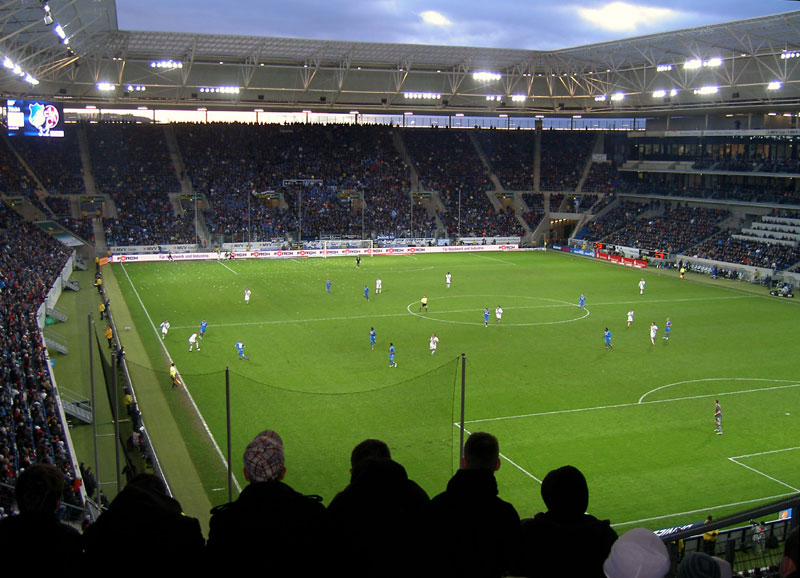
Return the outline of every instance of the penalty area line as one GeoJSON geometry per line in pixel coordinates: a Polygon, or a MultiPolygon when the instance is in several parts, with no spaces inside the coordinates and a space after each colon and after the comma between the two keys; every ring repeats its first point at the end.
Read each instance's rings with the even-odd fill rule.
{"type": "MultiPolygon", "coordinates": [[[[228,463],[224,455],[215,438],[192,396],[185,382],[184,383],[184,390],[201,423],[212,443],[226,470],[228,469],[228,463]]],[[[128,274],[125,264],[122,264],[122,269],[143,311],[144,312],[156,338],[168,360],[172,364],[173,360],[166,347],[159,335],[155,325],[136,288],[128,274]]],[[[241,492],[241,487],[235,475],[231,475],[238,492],[241,492]]],[[[180,373],[178,370],[178,375],[180,378],[180,373]]]]}

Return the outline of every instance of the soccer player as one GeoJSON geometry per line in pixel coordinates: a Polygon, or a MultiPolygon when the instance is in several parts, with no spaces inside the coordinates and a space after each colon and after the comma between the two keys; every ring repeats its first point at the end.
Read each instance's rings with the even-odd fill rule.
{"type": "Polygon", "coordinates": [[[421,299],[420,303],[420,307],[419,309],[420,311],[424,309],[426,313],[428,310],[428,300],[427,296],[424,295],[421,299]]]}
{"type": "Polygon", "coordinates": [[[190,337],[188,341],[189,345],[189,351],[192,352],[194,347],[196,346],[196,347],[199,352],[199,344],[198,337],[197,333],[193,333],[190,337]]]}
{"type": "Polygon", "coordinates": [[[369,301],[369,289],[367,285],[365,285],[363,290],[363,294],[366,300],[369,301]]]}
{"type": "Polygon", "coordinates": [[[369,334],[370,344],[370,349],[373,350],[376,344],[376,332],[374,328],[375,327],[371,327],[369,334]]]}
{"type": "Polygon", "coordinates": [[[640,281],[639,280],[638,286],[640,290],[640,295],[642,295],[643,294],[646,283],[644,279],[642,277],[640,281]]]}
{"type": "Polygon", "coordinates": [[[395,361],[395,349],[393,345],[394,344],[390,342],[389,353],[389,364],[390,368],[393,367],[397,367],[397,365],[395,361]]]}
{"type": "Polygon", "coordinates": [[[655,339],[657,334],[658,328],[658,326],[654,323],[656,322],[651,322],[650,331],[650,336],[651,344],[655,346],[655,339]]]}
{"type": "Polygon", "coordinates": [[[356,267],[359,268],[360,268],[361,257],[360,256],[356,256],[356,267]]]}
{"type": "Polygon", "coordinates": [[[382,292],[382,281],[380,277],[379,276],[376,280],[376,288],[375,293],[378,294],[382,292]]]}
{"type": "Polygon", "coordinates": [[[326,289],[327,293],[331,294],[331,284],[332,286],[330,279],[327,279],[326,282],[326,289]]]}
{"type": "Polygon", "coordinates": [[[632,309],[628,311],[627,316],[627,325],[629,328],[632,324],[634,320],[634,310],[632,309]]]}
{"type": "Polygon", "coordinates": [[[436,335],[437,334],[433,333],[430,339],[429,346],[431,354],[431,355],[435,354],[438,345],[439,339],[436,335]]]}
{"type": "Polygon", "coordinates": [[[721,422],[722,420],[722,412],[721,407],[718,400],[715,399],[715,407],[714,414],[715,430],[718,436],[723,434],[721,422]]]}
{"type": "Polygon", "coordinates": [[[604,331],[604,339],[606,352],[613,348],[613,346],[611,342],[611,337],[612,339],[611,333],[607,327],[606,327],[604,331]]]}
{"type": "Polygon", "coordinates": [[[484,326],[488,328],[488,324],[489,318],[490,313],[488,308],[485,308],[483,314],[484,326]]]}
{"type": "Polygon", "coordinates": [[[170,328],[170,323],[165,319],[160,325],[162,337],[162,341],[166,336],[170,328]]]}
{"type": "Polygon", "coordinates": [[[449,290],[451,283],[451,273],[449,272],[447,272],[445,277],[446,281],[446,288],[448,288],[449,290]]]}
{"type": "Polygon", "coordinates": [[[250,296],[251,296],[251,292],[248,288],[247,287],[244,293],[244,300],[246,304],[249,304],[250,296]]]}
{"type": "Polygon", "coordinates": [[[584,311],[586,298],[584,294],[581,294],[579,300],[579,306],[581,311],[584,311]]]}
{"type": "Polygon", "coordinates": [[[203,339],[206,330],[208,325],[208,322],[204,319],[203,319],[200,324],[199,329],[200,330],[199,339],[203,339]]]}
{"type": "Polygon", "coordinates": [[[237,341],[235,345],[236,348],[238,352],[238,359],[244,359],[249,360],[249,358],[244,352],[245,347],[246,347],[244,343],[240,341],[237,341]]]}
{"type": "Polygon", "coordinates": [[[496,321],[498,325],[501,321],[503,311],[502,306],[498,305],[495,311],[496,321]]]}
{"type": "Polygon", "coordinates": [[[671,325],[671,321],[670,318],[666,318],[665,329],[665,333],[663,337],[663,339],[668,341],[670,338],[671,325]]]}

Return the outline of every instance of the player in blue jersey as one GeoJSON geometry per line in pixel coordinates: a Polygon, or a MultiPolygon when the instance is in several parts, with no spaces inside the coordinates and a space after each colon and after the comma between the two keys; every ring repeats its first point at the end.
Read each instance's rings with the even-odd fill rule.
{"type": "Polygon", "coordinates": [[[489,317],[490,313],[488,308],[485,308],[483,314],[484,326],[488,328],[489,317]]]}
{"type": "Polygon", "coordinates": [[[395,361],[395,349],[393,345],[394,344],[390,342],[389,353],[389,364],[390,368],[393,367],[397,367],[397,365],[395,361]]]}
{"type": "Polygon", "coordinates": [[[199,335],[199,339],[203,339],[206,329],[207,329],[208,323],[205,319],[203,319],[200,324],[199,329],[200,333],[199,335]]]}
{"type": "Polygon", "coordinates": [[[604,331],[604,339],[606,352],[613,348],[613,346],[611,342],[611,337],[612,339],[611,333],[607,327],[606,327],[604,331]]]}
{"type": "Polygon", "coordinates": [[[327,281],[326,279],[326,289],[327,293],[331,293],[331,286],[332,284],[329,278],[327,281]]]}
{"type": "Polygon", "coordinates": [[[581,294],[579,300],[579,306],[581,311],[584,311],[586,298],[584,294],[581,294]]]}
{"type": "Polygon", "coordinates": [[[363,294],[366,300],[369,301],[369,289],[367,285],[365,285],[363,290],[363,294]]]}
{"type": "Polygon", "coordinates": [[[371,327],[369,334],[370,344],[370,349],[373,351],[376,343],[376,332],[374,328],[375,327],[371,327]]]}
{"type": "Polygon", "coordinates": [[[665,340],[669,340],[670,338],[671,325],[671,321],[669,317],[666,320],[663,339],[665,340]]]}
{"type": "Polygon", "coordinates": [[[246,347],[244,343],[240,341],[239,341],[234,345],[237,349],[239,357],[240,360],[245,359],[249,360],[249,358],[244,352],[245,347],[246,347]]]}

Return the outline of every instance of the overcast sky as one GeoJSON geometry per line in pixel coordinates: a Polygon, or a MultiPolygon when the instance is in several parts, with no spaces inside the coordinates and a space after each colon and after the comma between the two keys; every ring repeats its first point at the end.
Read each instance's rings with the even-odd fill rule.
{"type": "Polygon", "coordinates": [[[800,3],[789,0],[678,0],[662,2],[587,0],[566,0],[543,3],[521,0],[351,0],[343,2],[328,0],[292,0],[288,2],[259,2],[239,0],[116,0],[119,28],[123,30],[141,30],[374,42],[412,43],[544,50],[562,48],[791,11],[800,8],[800,3]]]}

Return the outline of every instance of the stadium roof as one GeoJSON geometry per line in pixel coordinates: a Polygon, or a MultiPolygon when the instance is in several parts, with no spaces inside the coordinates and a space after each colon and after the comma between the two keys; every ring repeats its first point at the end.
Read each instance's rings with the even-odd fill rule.
{"type": "Polygon", "coordinates": [[[370,113],[465,114],[471,115],[552,113],[627,116],[653,116],[700,111],[765,113],[769,111],[798,112],[800,101],[800,11],[552,51],[372,43],[118,30],[114,0],[11,0],[0,7],[0,85],[5,95],[18,98],[52,98],[71,106],[192,108],[337,111],[370,113]],[[46,6],[54,22],[46,25],[46,6]],[[494,75],[473,76],[477,72],[490,72],[494,75]],[[55,30],[60,23],[64,39],[55,30]]]}

